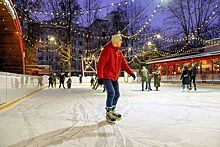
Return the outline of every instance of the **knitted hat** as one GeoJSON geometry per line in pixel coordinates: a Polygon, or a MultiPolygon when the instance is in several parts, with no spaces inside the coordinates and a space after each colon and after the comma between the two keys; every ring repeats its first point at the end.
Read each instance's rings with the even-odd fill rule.
{"type": "Polygon", "coordinates": [[[114,44],[122,40],[122,36],[121,38],[120,34],[115,34],[117,35],[113,35],[111,39],[112,43],[113,44],[114,44]]]}

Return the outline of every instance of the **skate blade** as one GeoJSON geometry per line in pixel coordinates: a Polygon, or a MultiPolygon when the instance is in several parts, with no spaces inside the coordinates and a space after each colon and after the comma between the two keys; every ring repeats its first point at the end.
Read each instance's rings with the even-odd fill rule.
{"type": "Polygon", "coordinates": [[[121,116],[120,118],[116,118],[117,121],[119,121],[123,118],[121,116]]]}
{"type": "Polygon", "coordinates": [[[107,122],[110,124],[115,124],[115,121],[113,121],[106,119],[106,123],[107,122]]]}

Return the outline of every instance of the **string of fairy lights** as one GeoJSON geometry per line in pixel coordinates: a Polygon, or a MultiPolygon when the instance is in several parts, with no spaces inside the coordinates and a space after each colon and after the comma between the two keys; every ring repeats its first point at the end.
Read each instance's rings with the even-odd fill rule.
{"type": "MultiPolygon", "coordinates": [[[[112,7],[116,7],[124,5],[127,5],[128,3],[128,1],[120,1],[122,2],[114,3],[114,2],[108,5],[104,6],[94,9],[78,10],[73,13],[75,15],[87,13],[87,14],[92,12],[95,13],[98,11],[103,11],[101,10],[107,8],[112,7]]],[[[61,16],[70,15],[70,12],[66,13],[61,12],[63,13],[56,11],[58,12],[51,12],[43,10],[38,10],[36,9],[34,10],[21,7],[22,10],[23,8],[25,12],[26,12],[42,15],[58,16],[61,16]]],[[[133,0],[129,0],[133,3],[135,1],[133,0]]],[[[13,6],[17,7],[16,5],[13,6]]]]}
{"type": "MultiPolygon", "coordinates": [[[[216,41],[206,41],[201,37],[197,36],[195,36],[196,31],[195,31],[189,35],[181,38],[171,38],[157,34],[154,35],[149,37],[142,37],[144,38],[137,37],[147,26],[150,22],[160,7],[160,3],[153,11],[153,12],[147,20],[146,20],[144,25],[138,29],[136,33],[131,35],[127,35],[121,34],[124,38],[135,40],[141,40],[160,39],[164,41],[173,43],[174,42],[182,42],[188,40],[193,40],[197,37],[198,41],[204,42],[208,43],[208,45],[204,47],[200,48],[193,48],[189,50],[185,50],[187,49],[187,45],[184,45],[183,48],[174,52],[165,52],[155,49],[153,51],[158,53],[161,56],[174,56],[181,55],[187,53],[194,52],[207,48],[218,45],[220,45],[220,40],[216,41]]],[[[129,63],[134,62],[135,59],[137,59],[139,63],[143,62],[138,59],[139,56],[144,56],[149,53],[144,51],[143,52],[137,53],[135,52],[134,48],[130,47],[127,48],[125,48],[121,51],[133,51],[131,52],[135,55],[127,55],[124,57],[132,58],[129,62],[129,63]]],[[[110,39],[110,36],[105,37],[99,36],[88,35],[87,33],[82,30],[71,28],[71,32],[72,31],[77,34],[87,38],[96,39],[110,39]]],[[[25,11],[29,11],[31,13],[46,15],[53,15],[51,16],[60,15],[64,15],[64,13],[52,13],[34,10],[30,10],[26,9],[25,11]]],[[[89,50],[85,50],[86,53],[90,53],[92,56],[85,59],[98,58],[91,52],[99,51],[103,50],[101,49],[103,48],[96,48],[89,50]]],[[[42,24],[49,25],[47,24],[56,25],[60,25],[64,27],[68,27],[64,22],[54,23],[50,22],[45,22],[41,21],[40,24],[44,25],[42,24]]],[[[213,11],[211,16],[204,22],[208,23],[215,14],[218,7],[216,4],[214,11],[213,11]]],[[[111,7],[112,6],[117,6],[129,3],[126,1],[118,3],[112,3],[111,7]]],[[[91,10],[84,10],[79,12],[82,14],[84,12],[88,13],[91,10]]],[[[72,49],[79,51],[85,51],[82,49],[73,47],[75,48],[72,49]]],[[[25,37],[24,35],[24,39],[29,42],[31,42],[26,35],[25,37]]],[[[73,56],[71,57],[75,60],[82,60],[73,56]]],[[[29,20],[25,18],[26,21],[30,21],[33,22],[33,20],[29,20]]],[[[40,42],[40,39],[35,40],[40,42]]],[[[101,8],[98,10],[100,11],[103,9],[101,8]]],[[[201,25],[201,29],[203,26],[205,25],[201,25]]],[[[76,15],[77,13],[78,12],[74,13],[76,15]]],[[[94,9],[93,12],[95,12],[94,9]]],[[[18,17],[21,18],[23,17],[18,17]]]]}
{"type": "MultiPolygon", "coordinates": [[[[190,50],[184,50],[186,49],[186,45],[181,49],[180,49],[175,52],[165,52],[155,49],[154,48],[153,52],[157,52],[160,56],[175,56],[180,55],[186,53],[198,51],[202,48],[194,48],[190,50]]],[[[73,48],[73,50],[82,51],[86,53],[91,54],[93,56],[94,56],[96,55],[91,53],[98,50],[100,51],[103,49],[101,48],[102,49],[97,48],[90,50],[85,50],[78,48],[73,48]]],[[[127,58],[128,57],[133,57],[137,58],[139,56],[145,56],[149,53],[144,51],[142,52],[141,52],[137,54],[137,53],[133,55],[128,56],[124,56],[127,58]]],[[[220,45],[220,41],[213,43],[210,41],[206,41],[207,44],[208,42],[208,46],[206,46],[207,48],[213,46],[220,45]]],[[[127,47],[129,48],[124,48],[121,50],[122,52],[125,51],[131,51],[132,49],[133,53],[135,53],[134,49],[131,47],[127,47]]],[[[74,57],[72,57],[76,60],[81,60],[76,58],[74,57]]],[[[208,33],[207,31],[206,33],[208,33]]],[[[193,39],[192,37],[191,39],[193,39]]],[[[152,52],[151,50],[150,52],[152,52]]]]}
{"type": "MultiPolygon", "coordinates": [[[[138,29],[137,33],[133,35],[127,36],[129,35],[124,35],[122,34],[123,37],[128,39],[137,40],[147,40],[155,38],[155,36],[151,37],[143,37],[145,38],[138,37],[138,38],[134,36],[136,36],[147,26],[146,24],[150,24],[148,22],[152,19],[155,14],[160,7],[160,3],[153,12],[153,13],[150,18],[145,22],[147,23],[142,27],[140,28],[142,29],[138,29]]],[[[77,34],[80,35],[81,35],[86,38],[95,39],[99,39],[101,40],[106,39],[110,39],[110,36],[102,37],[104,36],[97,36],[89,35],[84,31],[83,33],[83,30],[75,29],[71,28],[71,32],[72,31],[77,34]]],[[[193,33],[189,34],[189,35],[182,38],[177,39],[165,37],[166,36],[161,36],[161,39],[164,41],[173,43],[171,42],[181,42],[187,40],[188,38],[192,38],[196,36],[193,34],[197,32],[196,31],[193,33]]],[[[215,9],[212,13],[212,16],[209,17],[208,20],[205,21],[205,23],[209,23],[208,22],[213,16],[216,12],[215,12],[218,7],[218,4],[217,6],[216,4],[215,9]]],[[[56,25],[61,24],[65,25],[66,24],[62,22],[56,23],[54,23],[50,22],[51,25],[56,25]]],[[[39,22],[42,24],[50,24],[47,22],[39,22]]],[[[202,40],[202,38],[198,38],[198,40],[202,40]]],[[[201,25],[202,28],[205,25],[201,25]]],[[[25,19],[27,20],[26,17],[25,19]]],[[[31,19],[30,21],[32,21],[31,19]]]]}
{"type": "MultiPolygon", "coordinates": [[[[149,25],[149,21],[151,21],[157,11],[160,7],[160,3],[159,4],[156,8],[145,23],[145,25],[143,27],[139,28],[136,34],[129,36],[124,35],[123,37],[134,40],[144,40],[148,39],[147,37],[140,39],[140,37],[138,38],[133,38],[142,32],[145,27],[146,27],[148,23],[149,25]]],[[[86,38],[97,39],[109,39],[110,37],[111,36],[102,37],[104,36],[99,36],[87,35],[89,34],[85,32],[85,31],[73,28],[71,28],[71,32],[72,31],[75,33],[81,34],[82,35],[86,37],[86,38]]],[[[62,25],[63,28],[68,28],[68,27],[66,23],[61,21],[59,22],[54,22],[56,23],[52,22],[44,21],[39,21],[41,22],[37,22],[39,23],[43,25],[43,24],[48,25],[62,25]]],[[[121,5],[121,3],[129,4],[128,3],[127,1],[123,1],[125,2],[114,3],[116,4],[112,3],[111,6],[116,6],[121,5]]],[[[34,9],[34,13],[36,13],[51,15],[51,14],[52,13],[46,13],[48,12],[43,13],[42,11],[39,12],[35,10],[34,9]]],[[[30,20],[26,18],[24,18],[25,21],[28,22],[34,22],[34,20],[30,19],[30,20]]],[[[33,10],[24,9],[26,10],[24,11],[27,11],[31,13],[33,10]]],[[[60,15],[59,13],[55,13],[55,14],[59,15],[60,15]]],[[[23,17],[19,16],[20,19],[22,19],[22,18],[23,17]]],[[[52,15],[54,15],[54,14],[53,12],[52,15]]],[[[131,1],[134,2],[134,0],[131,1]]],[[[66,13],[61,13],[64,14],[66,13]]],[[[88,13],[88,10],[87,11],[88,13]]]]}
{"type": "MultiPolygon", "coordinates": [[[[158,54],[163,57],[163,56],[167,56],[165,57],[169,56],[171,57],[181,55],[192,52],[194,52],[208,48],[215,46],[219,46],[220,44],[220,40],[216,40],[212,41],[205,41],[205,43],[209,44],[204,47],[200,48],[193,48],[189,50],[185,50],[187,49],[187,47],[185,44],[183,48],[174,52],[170,51],[172,52],[164,52],[157,49],[156,48],[152,50],[147,52],[145,51],[143,51],[139,53],[135,53],[135,51],[132,51],[136,54],[132,56],[137,59],[141,64],[142,62],[136,57],[141,56],[145,56],[149,54],[153,54],[151,53],[154,52],[158,54]]],[[[130,46],[129,50],[133,49],[130,46]]],[[[207,32],[205,33],[209,33],[209,31],[207,32]]],[[[193,37],[190,39],[194,39],[193,37]]],[[[213,30],[209,30],[211,31],[213,30]]],[[[202,41],[204,41],[203,39],[202,41]]]]}
{"type": "MultiPolygon", "coordinates": [[[[147,52],[143,51],[139,53],[136,53],[134,48],[133,47],[129,47],[121,49],[122,53],[124,51],[130,52],[128,51],[131,51],[135,54],[133,55],[129,55],[131,56],[125,55],[125,58],[132,58],[132,61],[134,61],[134,57],[135,58],[140,61],[138,58],[140,56],[145,56],[152,53],[153,52],[157,53],[161,56],[163,57],[164,56],[169,56],[171,57],[185,54],[186,53],[195,52],[201,50],[205,48],[208,48],[214,46],[220,45],[220,40],[217,41],[205,41],[208,45],[202,48],[194,48],[189,50],[185,50],[187,46],[186,45],[181,49],[180,49],[175,52],[164,52],[157,49],[152,50],[147,52]]],[[[79,48],[73,48],[74,50],[83,51],[89,54],[93,57],[96,57],[94,56],[96,55],[91,53],[98,50],[101,51],[103,48],[100,49],[98,48],[93,49],[88,51],[89,50],[83,50],[79,48]]],[[[73,56],[71,57],[76,60],[82,60],[73,56]]],[[[88,57],[88,59],[90,58],[92,57],[88,57]]],[[[206,33],[208,33],[207,31],[206,33]]],[[[98,58],[97,56],[96,58],[98,58]]]]}
{"type": "MultiPolygon", "coordinates": [[[[173,39],[170,40],[165,38],[162,36],[156,37],[161,39],[162,39],[162,40],[170,42],[173,41],[171,42],[176,42],[176,43],[184,41],[190,41],[196,39],[195,35],[194,34],[196,31],[195,32],[191,34],[184,38],[178,40],[177,38],[177,40],[173,39]]],[[[175,51],[171,51],[171,53],[168,53],[160,51],[158,52],[162,55],[168,55],[172,53],[172,52],[176,52],[177,53],[172,55],[174,56],[185,50],[187,46],[185,44],[184,47],[182,49],[175,51]]],[[[208,17],[208,18],[205,22],[205,23],[209,23],[208,22],[213,16],[216,12],[215,11],[218,7],[219,6],[215,5],[215,9],[212,13],[212,15],[208,17]]],[[[206,41],[202,38],[197,36],[197,40],[200,42],[204,42],[206,41]]],[[[195,50],[191,50],[189,51],[185,51],[185,53],[187,52],[191,52],[195,50]]],[[[210,31],[206,32],[207,33],[210,31]]]]}
{"type": "MultiPolygon", "coordinates": [[[[169,37],[163,38],[165,37],[161,38],[165,41],[170,42],[179,42],[187,40],[189,38],[195,38],[195,33],[197,33],[197,32],[195,29],[192,33],[187,36],[179,38],[173,39],[175,38],[167,38],[169,37]]],[[[218,9],[218,5],[216,5],[215,4],[214,9],[211,14],[212,15],[208,17],[207,20],[204,21],[205,25],[204,23],[203,25],[202,23],[200,27],[198,27],[198,30],[202,30],[200,29],[205,26],[206,23],[207,25],[208,24],[210,20],[211,20],[218,10],[216,9],[218,9]]],[[[203,38],[199,38],[197,39],[201,39],[203,38]]]]}
{"type": "MultiPolygon", "coordinates": [[[[209,48],[215,46],[219,46],[220,44],[220,39],[216,39],[218,40],[214,40],[206,41],[209,45],[206,46],[201,48],[193,48],[189,50],[187,50],[183,52],[183,50],[184,50],[186,46],[185,46],[180,50],[176,53],[174,54],[169,53],[165,53],[159,50],[155,49],[151,51],[147,52],[144,52],[136,53],[135,49],[131,47],[125,48],[124,47],[121,51],[123,52],[124,51],[132,52],[134,54],[132,55],[125,55],[125,58],[131,58],[131,60],[127,63],[131,63],[136,61],[135,60],[139,62],[140,63],[144,63],[147,61],[142,61],[138,58],[141,56],[145,56],[149,54],[152,54],[152,52],[156,53],[163,57],[165,56],[168,57],[172,57],[185,54],[187,53],[194,52],[209,48]]],[[[91,54],[90,56],[84,57],[82,58],[87,61],[94,60],[98,61],[98,58],[100,58],[94,55],[96,54],[91,54]]],[[[71,56],[72,59],[80,61],[81,60],[83,60],[80,58],[76,58],[78,57],[71,56]]],[[[100,52],[102,50],[101,48],[100,52]]]]}
{"type": "Polygon", "coordinates": [[[161,1],[153,11],[149,18],[145,21],[143,26],[137,29],[136,33],[132,35],[123,35],[123,34],[121,35],[125,38],[132,39],[138,35],[146,28],[149,23],[153,18],[155,16],[156,12],[158,12],[159,7],[160,9],[161,1]]]}
{"type": "MultiPolygon", "coordinates": [[[[27,22],[36,22],[42,25],[44,24],[47,25],[59,26],[63,26],[61,27],[67,29],[68,27],[67,23],[61,21],[57,22],[41,21],[35,21],[30,18],[28,20],[25,16],[24,21],[27,22]]],[[[76,33],[83,36],[84,37],[92,39],[101,39],[99,40],[105,39],[109,39],[110,37],[111,36],[102,37],[104,36],[99,36],[89,35],[83,30],[78,29],[74,28],[71,28],[71,31],[74,33],[76,33]]],[[[25,9],[22,7],[21,8],[17,8],[23,10],[26,12],[37,14],[45,15],[58,16],[66,15],[66,13],[58,13],[60,12],[51,13],[47,11],[39,10],[41,11],[37,10],[25,9]]],[[[123,2],[113,3],[112,3],[109,5],[104,6],[97,8],[98,11],[102,11],[102,9],[110,7],[115,7],[125,5],[127,5],[129,1],[121,1],[123,2]]],[[[88,13],[97,11],[95,10],[97,9],[92,9],[90,10],[80,10],[80,14],[83,14],[84,12],[88,13]]],[[[74,12],[74,15],[78,15],[78,13],[76,12],[74,12]]],[[[134,0],[130,0],[132,4],[134,1],[134,0]]],[[[22,19],[22,16],[19,16],[20,19],[22,19]]],[[[70,15],[70,13],[67,14],[70,15]]]]}
{"type": "MultiPolygon", "coordinates": [[[[174,54],[169,53],[165,53],[159,50],[155,49],[153,51],[145,52],[136,53],[135,49],[131,47],[127,48],[123,48],[125,49],[121,51],[124,51],[126,50],[133,53],[133,55],[125,55],[125,58],[131,58],[131,59],[128,63],[134,62],[136,60],[140,63],[144,63],[147,61],[142,61],[138,58],[141,56],[145,56],[149,54],[152,54],[152,52],[156,53],[163,57],[165,56],[168,57],[172,57],[186,54],[187,53],[199,51],[205,49],[216,46],[220,46],[220,39],[217,40],[205,41],[209,43],[210,44],[204,47],[197,48],[193,48],[189,50],[187,50],[183,52],[183,51],[186,47],[185,45],[181,50],[174,54]]],[[[93,58],[96,58],[98,61],[98,56],[97,58],[94,54],[91,56],[86,57],[83,59],[90,60],[93,58]]],[[[80,59],[74,58],[77,60],[82,60],[80,59]]]]}
{"type": "MultiPolygon", "coordinates": [[[[100,38],[103,39],[111,38],[109,37],[111,36],[107,37],[102,37],[96,36],[98,37],[93,37],[98,39],[100,38]]],[[[92,37],[94,36],[90,36],[86,35],[86,37],[94,38],[92,37]]],[[[24,39],[28,40],[30,43],[30,39],[26,38],[24,39]]],[[[89,52],[92,52],[97,49],[94,49],[89,52]]],[[[83,36],[85,36],[84,32],[82,35],[83,36]]],[[[75,48],[77,49],[75,50],[81,50],[79,49],[75,48]]],[[[75,33],[77,30],[74,30],[75,33]]],[[[78,34],[81,34],[79,31],[78,34]]],[[[126,3],[127,3],[127,2],[126,1],[126,3]]],[[[113,5],[113,4],[112,3],[112,5],[113,5]]],[[[153,15],[152,14],[152,16],[153,16],[153,15]]],[[[26,18],[26,20],[27,20],[27,19],[26,18]]],[[[47,22],[46,23],[47,25],[47,22]]],[[[60,23],[61,23],[61,22],[60,21],[60,23]]],[[[56,25],[56,24],[55,23],[55,25],[56,25]]],[[[33,45],[32,44],[32,46],[33,46],[33,45]]]]}

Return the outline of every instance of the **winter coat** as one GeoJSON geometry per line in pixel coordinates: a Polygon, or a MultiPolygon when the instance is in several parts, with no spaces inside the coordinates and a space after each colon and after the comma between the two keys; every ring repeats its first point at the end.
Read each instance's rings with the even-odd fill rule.
{"type": "Polygon", "coordinates": [[[161,79],[159,71],[155,71],[153,74],[154,80],[154,87],[160,87],[160,83],[161,79]]]}
{"type": "Polygon", "coordinates": [[[71,78],[68,78],[67,82],[65,83],[70,84],[72,83],[72,82],[71,78]]]}
{"type": "Polygon", "coordinates": [[[196,77],[197,72],[197,68],[195,66],[192,66],[191,70],[190,68],[190,76],[192,77],[196,77]]]}
{"type": "Polygon", "coordinates": [[[54,74],[53,78],[53,82],[56,83],[56,80],[57,78],[54,74]]]}
{"type": "Polygon", "coordinates": [[[132,72],[131,68],[128,65],[122,53],[119,49],[118,47],[114,47],[111,42],[110,44],[107,45],[107,47],[105,47],[100,56],[97,67],[97,71],[98,79],[103,79],[118,80],[120,74],[120,70],[121,68],[125,71],[130,75],[132,72]]]}
{"type": "Polygon", "coordinates": [[[185,68],[182,73],[180,80],[182,80],[182,84],[190,84],[190,70],[189,72],[188,68],[185,68]]]}
{"type": "Polygon", "coordinates": [[[65,75],[64,74],[60,74],[59,77],[60,83],[64,83],[65,77],[65,75]]]}
{"type": "Polygon", "coordinates": [[[142,80],[147,81],[148,79],[149,74],[148,70],[144,67],[143,67],[140,73],[142,80]]]}
{"type": "Polygon", "coordinates": [[[53,78],[51,76],[47,79],[51,82],[53,81],[53,78]]]}

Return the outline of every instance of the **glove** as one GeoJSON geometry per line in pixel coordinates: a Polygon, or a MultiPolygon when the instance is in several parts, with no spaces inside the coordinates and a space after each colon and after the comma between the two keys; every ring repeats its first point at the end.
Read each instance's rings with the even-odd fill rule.
{"type": "Polygon", "coordinates": [[[133,73],[132,73],[129,75],[133,77],[133,80],[137,79],[136,78],[135,74],[133,73]]]}
{"type": "Polygon", "coordinates": [[[104,81],[103,79],[98,79],[98,83],[99,85],[103,85],[104,81]]]}

